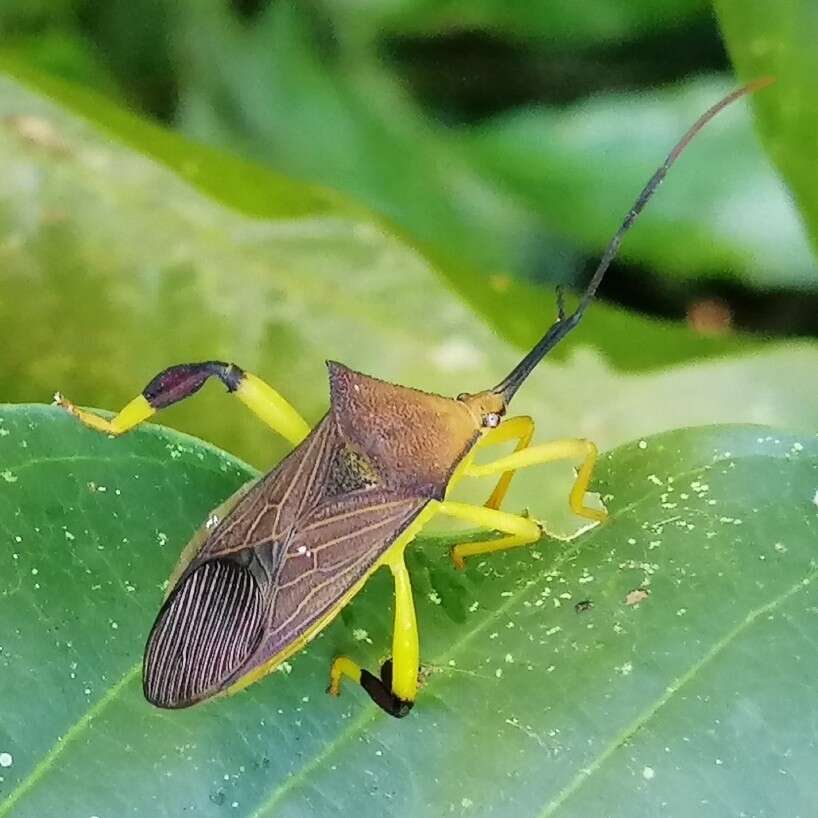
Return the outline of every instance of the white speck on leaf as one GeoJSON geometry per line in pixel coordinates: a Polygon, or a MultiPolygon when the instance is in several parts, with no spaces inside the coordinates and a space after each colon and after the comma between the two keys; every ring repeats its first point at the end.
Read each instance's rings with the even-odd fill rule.
{"type": "Polygon", "coordinates": [[[369,635],[367,630],[360,628],[355,628],[352,633],[354,641],[364,641],[372,645],[372,641],[369,635]]]}
{"type": "Polygon", "coordinates": [[[642,450],[646,449],[648,445],[646,440],[640,440],[638,443],[638,448],[642,450]]]}
{"type": "Polygon", "coordinates": [[[642,775],[645,780],[652,780],[655,776],[655,770],[651,767],[645,766],[642,771],[642,775]]]}
{"type": "Polygon", "coordinates": [[[13,765],[13,757],[11,753],[7,752],[2,752],[0,755],[0,767],[7,768],[13,765]]]}
{"type": "Polygon", "coordinates": [[[18,478],[14,473],[7,469],[0,474],[5,481],[9,483],[13,483],[17,482],[18,478]]]}

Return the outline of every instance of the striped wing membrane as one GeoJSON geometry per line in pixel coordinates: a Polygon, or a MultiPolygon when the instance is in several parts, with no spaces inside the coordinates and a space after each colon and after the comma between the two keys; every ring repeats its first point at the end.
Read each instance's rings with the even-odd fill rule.
{"type": "Polygon", "coordinates": [[[186,707],[218,692],[227,678],[245,661],[258,645],[262,635],[262,594],[251,572],[230,559],[216,559],[202,563],[182,581],[160,611],[147,642],[143,667],[143,688],[146,698],[156,706],[167,708],[186,707]]]}

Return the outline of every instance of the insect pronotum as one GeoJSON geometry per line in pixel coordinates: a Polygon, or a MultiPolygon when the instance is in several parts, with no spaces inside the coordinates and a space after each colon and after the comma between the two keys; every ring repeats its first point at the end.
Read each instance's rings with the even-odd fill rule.
{"type": "Polygon", "coordinates": [[[541,529],[534,520],[499,510],[515,470],[560,459],[575,459],[581,463],[568,500],[575,514],[602,523],[607,513],[584,504],[597,450],[592,442],[578,438],[531,445],[535,425],[529,417],[506,417],[509,403],[538,362],[581,321],[625,235],[684,148],[706,123],[734,100],[769,83],[763,79],[732,92],[702,115],[678,142],[638,196],[603,255],[575,310],[568,315],[558,292],[558,315],[539,342],[499,384],[480,393],[444,397],[381,381],[330,361],[330,409],[312,430],[280,393],[236,365],[213,361],[172,366],[155,377],[138,396],[109,421],[60,398],[60,404],[93,429],[116,435],[129,431],[162,408],[194,394],[212,376],[295,447],[271,472],[231,497],[185,549],[148,638],[144,656],[143,686],[146,699],[160,708],[181,708],[245,687],[274,669],[322,630],[380,566],[389,566],[395,582],[394,632],[391,655],[376,676],[343,655],[332,661],[329,692],[338,695],[343,676],[357,682],[380,707],[397,718],[407,714],[415,701],[419,668],[419,643],[410,579],[404,561],[404,550],[433,516],[444,514],[503,535],[453,547],[453,564],[462,569],[466,557],[527,545],[540,539],[541,529]],[[483,507],[449,500],[450,489],[465,477],[500,475],[494,490],[483,507]],[[515,452],[483,464],[474,463],[476,450],[517,440],[515,452]]]}

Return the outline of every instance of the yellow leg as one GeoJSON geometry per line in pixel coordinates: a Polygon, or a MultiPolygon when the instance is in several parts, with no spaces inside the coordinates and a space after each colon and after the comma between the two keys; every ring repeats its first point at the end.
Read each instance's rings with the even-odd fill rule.
{"type": "Polygon", "coordinates": [[[445,500],[439,503],[440,513],[492,530],[503,532],[509,536],[455,545],[452,549],[451,556],[455,567],[461,570],[465,567],[464,557],[489,553],[532,544],[540,539],[542,532],[537,523],[530,519],[510,513],[484,507],[445,500]]]}
{"type": "Polygon", "coordinates": [[[569,504],[572,511],[579,516],[600,522],[607,518],[607,512],[601,509],[595,509],[585,505],[584,500],[597,457],[597,447],[591,442],[584,439],[566,439],[523,449],[487,464],[471,464],[466,471],[467,476],[484,476],[558,460],[582,458],[582,462],[569,495],[569,504]]]}
{"type": "Polygon", "coordinates": [[[135,427],[152,416],[156,411],[141,394],[127,404],[117,415],[109,420],[86,410],[80,408],[58,393],[54,402],[78,419],[85,425],[94,430],[113,435],[120,435],[135,427]]]}
{"type": "Polygon", "coordinates": [[[410,578],[402,554],[390,565],[395,583],[395,609],[392,654],[392,692],[403,701],[414,702],[417,686],[420,663],[419,656],[419,639],[410,578]]]}
{"type": "MultiPolygon", "coordinates": [[[[533,419],[527,416],[520,416],[505,420],[480,441],[480,448],[487,446],[500,444],[514,439],[518,440],[515,453],[528,447],[533,436],[535,426],[533,419]]],[[[516,470],[512,469],[503,473],[485,504],[486,508],[499,509],[508,490],[516,470]]],[[[471,470],[466,472],[470,474],[471,470]]]]}
{"type": "Polygon", "coordinates": [[[300,443],[309,433],[310,427],[290,403],[278,392],[261,379],[251,373],[245,373],[235,393],[239,400],[267,425],[294,445],[300,443]]]}
{"type": "Polygon", "coordinates": [[[389,563],[395,581],[395,612],[392,651],[392,658],[383,664],[379,679],[346,656],[336,657],[331,665],[329,692],[333,695],[339,695],[342,678],[346,677],[356,683],[361,684],[376,704],[393,716],[400,717],[407,715],[414,703],[417,688],[419,667],[419,639],[410,579],[401,550],[389,563]]]}
{"type": "Polygon", "coordinates": [[[120,435],[132,429],[152,416],[156,411],[186,398],[198,391],[209,377],[218,377],[254,414],[295,446],[309,434],[309,427],[296,411],[279,393],[256,376],[232,364],[210,361],[201,363],[176,365],[161,372],[146,386],[142,393],[125,406],[119,413],[110,420],[78,407],[60,395],[55,395],[55,402],[92,429],[112,435],[120,435]]]}
{"type": "Polygon", "coordinates": [[[342,679],[346,677],[358,685],[361,680],[361,669],[359,665],[352,660],[345,656],[338,656],[332,661],[330,672],[330,683],[327,691],[334,696],[340,695],[342,679]]]}

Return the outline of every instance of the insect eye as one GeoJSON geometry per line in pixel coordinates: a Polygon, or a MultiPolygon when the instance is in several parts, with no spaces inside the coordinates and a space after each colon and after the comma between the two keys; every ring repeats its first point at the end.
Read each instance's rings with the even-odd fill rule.
{"type": "Polygon", "coordinates": [[[498,426],[501,422],[501,418],[500,414],[496,413],[489,413],[484,416],[483,421],[483,426],[489,428],[494,428],[498,426]]]}

